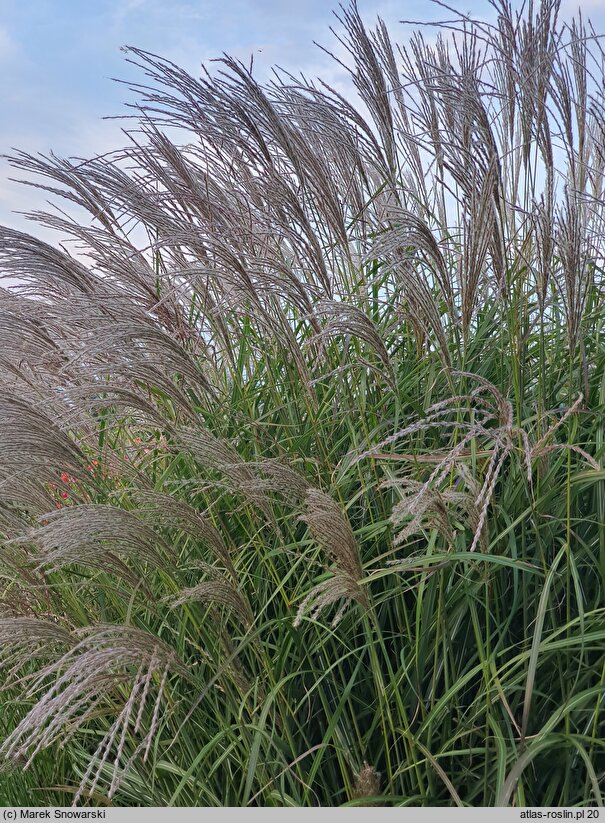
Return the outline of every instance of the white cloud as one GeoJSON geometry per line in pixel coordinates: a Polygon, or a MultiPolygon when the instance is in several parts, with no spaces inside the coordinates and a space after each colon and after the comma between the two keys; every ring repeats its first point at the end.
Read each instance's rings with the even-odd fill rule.
{"type": "Polygon", "coordinates": [[[122,24],[127,17],[132,13],[142,10],[147,4],[148,0],[119,0],[114,7],[113,17],[114,23],[122,24]]]}
{"type": "Polygon", "coordinates": [[[11,37],[6,28],[0,26],[0,61],[4,62],[13,58],[18,52],[17,45],[11,37]]]}
{"type": "Polygon", "coordinates": [[[567,12],[576,13],[580,8],[583,14],[594,12],[605,12],[605,0],[564,0],[562,7],[562,11],[567,12]]]}

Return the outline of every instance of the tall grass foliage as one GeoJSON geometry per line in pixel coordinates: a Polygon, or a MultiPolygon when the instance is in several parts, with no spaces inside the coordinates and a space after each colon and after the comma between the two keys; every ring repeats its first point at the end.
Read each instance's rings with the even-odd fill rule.
{"type": "Polygon", "coordinates": [[[198,79],[158,56],[130,47],[126,55],[141,73],[123,150],[86,160],[15,153],[10,162],[30,183],[69,207],[31,216],[74,240],[71,253],[11,228],[1,228],[0,365],[1,756],[0,799],[9,804],[226,805],[602,805],[605,728],[604,254],[605,76],[600,40],[585,22],[561,23],[558,0],[517,11],[505,0],[494,0],[495,24],[460,18],[396,47],[383,23],[367,29],[354,4],[339,12],[339,48],[357,96],[352,102],[324,83],[281,72],[261,86],[250,67],[226,56],[198,79]]]}

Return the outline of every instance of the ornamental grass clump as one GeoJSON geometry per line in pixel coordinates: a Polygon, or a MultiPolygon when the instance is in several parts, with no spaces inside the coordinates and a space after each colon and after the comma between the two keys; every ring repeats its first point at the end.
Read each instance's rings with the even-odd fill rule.
{"type": "Polygon", "coordinates": [[[605,647],[605,82],[601,40],[585,21],[564,22],[558,0],[520,8],[493,0],[488,23],[460,15],[428,39],[420,29],[402,45],[381,21],[368,28],[353,3],[339,12],[340,67],[349,73],[351,94],[279,70],[267,84],[235,58],[224,57],[196,78],[164,58],[128,47],[125,55],[140,74],[122,149],[88,160],[16,153],[9,159],[18,175],[67,206],[29,216],[73,244],[57,247],[8,226],[0,229],[0,518],[0,801],[10,806],[112,804],[122,806],[516,805],[543,806],[602,805],[605,750],[603,651],[605,647]]]}

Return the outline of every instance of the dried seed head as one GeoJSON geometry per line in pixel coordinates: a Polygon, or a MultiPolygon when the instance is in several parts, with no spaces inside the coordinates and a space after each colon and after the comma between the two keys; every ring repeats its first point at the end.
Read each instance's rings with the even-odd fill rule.
{"type": "MultiPolygon", "coordinates": [[[[0,664],[3,670],[3,689],[13,684],[16,675],[33,659],[42,659],[52,657],[59,651],[72,647],[76,642],[72,634],[57,621],[53,620],[44,620],[34,617],[19,616],[0,619],[0,664]]],[[[30,673],[24,677],[31,679],[38,676],[30,673]]]]}
{"type": "Polygon", "coordinates": [[[386,348],[380,335],[371,319],[360,309],[350,304],[339,301],[322,300],[314,306],[314,312],[320,318],[327,318],[328,322],[324,325],[323,329],[310,339],[309,344],[313,344],[318,340],[338,336],[353,336],[362,340],[372,347],[378,356],[385,370],[387,380],[393,389],[395,385],[395,378],[393,368],[386,348]]]}
{"type": "Polygon", "coordinates": [[[37,697],[43,688],[47,689],[0,747],[0,754],[16,762],[26,758],[25,767],[29,766],[37,753],[44,748],[68,740],[89,722],[101,705],[115,714],[118,700],[124,700],[121,688],[131,684],[130,694],[100,743],[81,782],[74,804],[86,789],[91,796],[100,779],[112,748],[116,754],[111,773],[110,795],[115,792],[124,773],[121,757],[126,732],[131,728],[134,735],[142,725],[143,713],[147,712],[145,733],[137,744],[132,757],[142,753],[145,759],[158,726],[158,713],[163,697],[169,671],[188,677],[188,671],[179,661],[174,651],[155,636],[131,626],[101,625],[78,632],[85,637],[74,645],[72,635],[65,637],[57,627],[37,627],[39,640],[71,642],[70,650],[54,662],[41,668],[33,678],[26,697],[37,697]],[[155,704],[147,709],[152,682],[160,679],[155,704]]]}
{"type": "Polygon", "coordinates": [[[260,509],[270,522],[274,521],[271,505],[271,499],[265,492],[251,468],[249,464],[244,461],[230,444],[220,439],[208,431],[187,429],[181,429],[178,434],[179,440],[189,449],[196,460],[208,467],[219,471],[224,474],[232,487],[260,509]]]}
{"type": "Polygon", "coordinates": [[[253,623],[253,614],[249,603],[230,581],[221,575],[214,575],[212,580],[199,583],[195,586],[182,590],[178,598],[172,601],[173,608],[188,602],[193,602],[197,601],[214,606],[222,606],[228,609],[242,624],[247,630],[253,623]]]}
{"type": "Polygon", "coordinates": [[[298,505],[304,501],[309,485],[305,478],[294,469],[281,460],[276,459],[248,463],[248,467],[266,476],[258,481],[266,493],[275,492],[298,505]]]}
{"type": "Polygon", "coordinates": [[[336,574],[328,580],[321,583],[312,588],[302,601],[298,609],[294,623],[294,627],[298,627],[307,613],[312,620],[317,620],[321,613],[335,603],[343,601],[331,622],[331,626],[335,627],[342,619],[347,608],[353,600],[358,603],[365,609],[369,607],[366,593],[359,583],[346,574],[336,574]]]}
{"type": "Polygon", "coordinates": [[[63,508],[45,515],[42,519],[45,525],[31,531],[25,536],[17,539],[15,543],[34,543],[39,549],[39,568],[50,572],[72,564],[78,564],[115,573],[122,576],[131,577],[127,566],[119,559],[119,555],[160,568],[165,566],[167,561],[173,557],[173,551],[156,533],[132,513],[114,506],[97,504],[84,504],[63,508]]]}
{"type": "Polygon", "coordinates": [[[17,473],[27,469],[34,469],[50,480],[58,470],[74,470],[83,463],[84,458],[80,450],[48,416],[28,402],[5,390],[0,385],[0,419],[3,423],[0,427],[0,463],[4,469],[17,473]]]}
{"type": "Polygon", "coordinates": [[[231,574],[235,575],[233,564],[229,552],[219,531],[213,524],[207,515],[201,513],[183,501],[178,499],[171,495],[158,492],[135,490],[132,494],[133,499],[139,504],[139,511],[144,515],[150,515],[156,524],[170,526],[178,528],[196,538],[201,538],[212,550],[216,557],[231,574]]]}
{"type": "Polygon", "coordinates": [[[355,776],[355,781],[352,792],[352,798],[358,798],[376,796],[380,794],[380,790],[381,774],[365,761],[359,771],[355,776]]]}
{"type": "Polygon", "coordinates": [[[362,575],[362,570],[358,547],[349,523],[340,506],[330,497],[318,489],[308,489],[305,500],[306,510],[300,519],[307,524],[315,540],[340,571],[345,574],[353,581],[358,581],[362,575]]]}
{"type": "Polygon", "coordinates": [[[398,531],[394,542],[397,546],[402,543],[425,523],[428,528],[436,528],[446,539],[450,544],[453,538],[453,532],[449,519],[445,496],[438,490],[429,488],[424,484],[408,478],[389,481],[383,485],[397,488],[404,497],[392,508],[391,521],[395,527],[399,527],[403,522],[411,518],[405,527],[398,531]]]}

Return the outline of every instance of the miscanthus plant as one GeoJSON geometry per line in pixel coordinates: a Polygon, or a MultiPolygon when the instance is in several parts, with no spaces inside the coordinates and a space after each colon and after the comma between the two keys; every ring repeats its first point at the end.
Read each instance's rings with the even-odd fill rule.
{"type": "Polygon", "coordinates": [[[353,4],[339,13],[339,53],[356,92],[350,101],[321,82],[280,72],[260,86],[250,67],[226,56],[197,80],[162,57],[128,48],[142,76],[122,151],[87,161],[16,153],[10,162],[31,183],[70,207],[32,216],[75,240],[70,252],[10,228],[1,228],[0,267],[10,284],[0,293],[1,799],[4,803],[155,805],[601,805],[605,772],[605,546],[604,55],[589,25],[559,22],[557,0],[518,11],[497,0],[492,25],[461,18],[397,47],[381,22],[369,29],[353,4]]]}

